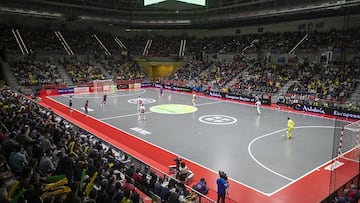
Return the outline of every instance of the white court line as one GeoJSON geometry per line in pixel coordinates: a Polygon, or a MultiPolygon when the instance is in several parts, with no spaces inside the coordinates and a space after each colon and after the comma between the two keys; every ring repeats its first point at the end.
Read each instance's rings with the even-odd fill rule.
{"type": "MultiPolygon", "coordinates": [[[[92,96],[90,95],[100,94],[102,93],[81,93],[79,94],[64,94],[60,96],[65,97],[67,97],[71,95],[74,97],[72,98],[103,98],[103,96],[92,96]],[[88,95],[89,96],[84,96],[84,95],[88,95]]],[[[128,94],[123,94],[119,95],[119,94],[114,95],[114,94],[109,92],[108,95],[107,93],[108,98],[115,98],[119,97],[132,96],[142,94],[143,94],[147,91],[145,89],[141,89],[139,92],[128,94]]],[[[128,92],[125,90],[118,90],[120,93],[120,91],[124,92],[128,92]]]]}
{"type": "MultiPolygon", "coordinates": [[[[255,158],[251,151],[251,145],[258,140],[271,135],[284,131],[288,130],[286,129],[281,129],[258,137],[254,139],[249,143],[248,148],[248,152],[252,159],[258,164],[266,170],[287,180],[291,182],[290,183],[285,185],[277,190],[271,193],[261,193],[269,196],[271,196],[299,180],[310,174],[319,168],[320,168],[330,162],[331,160],[312,170],[296,179],[293,179],[283,175],[271,169],[263,164],[255,158]]],[[[306,128],[339,128],[341,127],[327,126],[297,126],[299,127],[294,127],[294,129],[297,128],[297,129],[306,128]]]]}
{"type": "MultiPolygon", "coordinates": [[[[136,113],[134,114],[129,114],[118,116],[103,118],[97,120],[105,121],[103,120],[109,120],[113,119],[126,117],[137,116],[140,114],[136,113]]],[[[145,114],[148,114],[153,112],[145,112],[145,114]]]]}
{"type": "Polygon", "coordinates": [[[207,105],[220,103],[224,103],[224,101],[217,101],[213,102],[209,102],[200,104],[196,104],[196,106],[200,106],[207,105]]]}
{"type": "Polygon", "coordinates": [[[251,147],[254,142],[265,137],[281,132],[287,129],[280,129],[282,130],[275,131],[258,137],[254,139],[249,143],[248,148],[248,152],[250,156],[255,162],[266,170],[272,173],[285,179],[289,181],[294,181],[294,180],[275,171],[266,166],[259,161],[255,158],[251,151],[251,147]]]}

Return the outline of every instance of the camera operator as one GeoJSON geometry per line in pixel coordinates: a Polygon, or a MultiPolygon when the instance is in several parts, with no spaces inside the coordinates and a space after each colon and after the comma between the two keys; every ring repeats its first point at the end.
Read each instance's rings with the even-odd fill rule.
{"type": "Polygon", "coordinates": [[[179,170],[181,161],[182,161],[182,158],[179,156],[174,159],[174,160],[176,164],[176,169],[179,170]]]}
{"type": "Polygon", "coordinates": [[[226,189],[229,187],[228,180],[226,173],[222,171],[219,171],[219,178],[217,180],[218,192],[217,203],[225,203],[226,189]]]}

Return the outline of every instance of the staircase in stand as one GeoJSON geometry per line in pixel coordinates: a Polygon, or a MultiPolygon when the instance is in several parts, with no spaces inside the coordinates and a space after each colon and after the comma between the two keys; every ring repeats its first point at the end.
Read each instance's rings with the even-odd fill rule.
{"type": "Polygon", "coordinates": [[[273,94],[272,98],[272,102],[276,102],[277,98],[279,95],[283,95],[287,93],[288,90],[291,86],[292,85],[297,81],[295,80],[290,80],[282,87],[281,88],[278,93],[274,94],[273,94]]]}

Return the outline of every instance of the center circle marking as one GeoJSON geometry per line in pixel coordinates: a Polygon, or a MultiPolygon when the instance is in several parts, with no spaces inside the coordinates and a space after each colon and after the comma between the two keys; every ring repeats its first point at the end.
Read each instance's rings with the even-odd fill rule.
{"type": "Polygon", "coordinates": [[[158,105],[150,107],[150,111],[157,113],[164,114],[183,114],[192,113],[196,111],[197,111],[197,107],[189,105],[177,104],[164,104],[162,105],[158,105]]]}

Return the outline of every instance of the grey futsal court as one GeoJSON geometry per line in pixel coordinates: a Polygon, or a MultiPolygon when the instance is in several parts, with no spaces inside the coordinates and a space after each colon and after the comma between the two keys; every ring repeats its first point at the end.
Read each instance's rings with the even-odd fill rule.
{"type": "MultiPolygon", "coordinates": [[[[175,92],[164,91],[164,95],[159,98],[159,90],[155,89],[121,90],[116,94],[108,92],[107,107],[101,107],[102,93],[74,95],[73,107],[81,111],[85,101],[89,100],[90,115],[131,134],[165,149],[214,171],[222,170],[226,172],[229,177],[262,193],[271,194],[321,166],[332,159],[334,137],[336,121],[322,118],[271,109],[264,106],[260,116],[252,105],[243,104],[206,97],[197,97],[197,110],[191,113],[177,114],[172,114],[180,111],[194,108],[192,104],[192,95],[175,92]],[[139,95],[142,98],[147,109],[145,121],[138,121],[135,103],[139,95]],[[287,117],[291,117],[295,123],[294,136],[292,140],[286,140],[287,117]],[[157,106],[165,104],[179,104],[173,112],[170,107],[157,106]],[[163,113],[156,113],[149,110],[152,106],[163,113]]],[[[68,95],[52,97],[58,101],[67,105],[68,101],[68,95]]]]}

